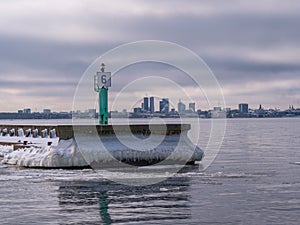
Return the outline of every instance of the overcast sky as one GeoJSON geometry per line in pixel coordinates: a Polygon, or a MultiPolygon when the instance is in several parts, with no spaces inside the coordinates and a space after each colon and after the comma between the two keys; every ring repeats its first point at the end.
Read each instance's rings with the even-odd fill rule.
{"type": "MultiPolygon", "coordinates": [[[[257,108],[261,103],[265,108],[274,107],[285,109],[291,104],[300,108],[300,1],[270,1],[266,0],[248,1],[216,1],[212,0],[202,1],[94,1],[82,0],[78,1],[66,0],[11,0],[0,2],[0,111],[13,111],[27,107],[40,111],[44,108],[50,108],[56,111],[71,111],[74,93],[79,80],[86,69],[96,58],[113,48],[125,43],[142,40],[161,40],[173,42],[188,48],[195,52],[206,62],[217,78],[222,88],[227,106],[236,109],[239,102],[248,102],[252,108],[257,108]]],[[[116,96],[122,87],[122,80],[129,77],[134,80],[137,74],[143,72],[150,76],[170,74],[180,79],[180,73],[171,68],[163,66],[145,64],[131,67],[113,80],[114,87],[110,92],[110,97],[116,96]]],[[[159,92],[159,84],[155,84],[155,88],[144,90],[138,87],[135,92],[124,93],[123,100],[113,106],[119,110],[127,106],[128,111],[144,94],[162,97],[170,97],[175,103],[179,97],[171,91],[159,92]]],[[[202,95],[195,96],[196,108],[206,108],[202,95]]],[[[193,84],[186,82],[178,82],[192,92],[193,84]]]]}

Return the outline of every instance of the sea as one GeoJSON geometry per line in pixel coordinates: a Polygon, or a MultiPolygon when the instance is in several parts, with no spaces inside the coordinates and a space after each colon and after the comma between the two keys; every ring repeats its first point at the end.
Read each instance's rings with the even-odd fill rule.
{"type": "MultiPolygon", "coordinates": [[[[201,165],[186,166],[177,173],[162,181],[148,186],[132,186],[122,184],[103,178],[92,169],[76,169],[72,170],[58,169],[35,169],[21,168],[0,163],[0,224],[131,224],[264,224],[300,224],[300,117],[296,118],[272,118],[230,119],[226,120],[226,132],[220,150],[215,159],[208,168],[203,169],[201,165]]],[[[9,121],[0,121],[1,124],[71,124],[71,120],[23,121],[13,120],[9,121]]],[[[201,127],[200,132],[203,137],[209,137],[211,119],[201,119],[199,123],[201,127]]],[[[144,123],[148,121],[140,119],[132,122],[139,123],[144,123]]],[[[205,144],[199,143],[200,147],[205,151],[205,144]]],[[[192,118],[190,123],[195,124],[192,118]]]]}

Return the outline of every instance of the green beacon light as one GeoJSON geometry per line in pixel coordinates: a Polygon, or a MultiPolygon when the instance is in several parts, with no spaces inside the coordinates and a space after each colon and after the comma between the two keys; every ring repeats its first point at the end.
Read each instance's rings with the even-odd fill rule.
{"type": "Polygon", "coordinates": [[[105,72],[105,65],[103,62],[101,65],[101,72],[97,72],[97,73],[94,77],[94,90],[99,93],[99,98],[98,102],[99,106],[99,115],[98,113],[99,124],[103,125],[104,124],[108,124],[108,87],[111,87],[111,72],[105,72]]]}

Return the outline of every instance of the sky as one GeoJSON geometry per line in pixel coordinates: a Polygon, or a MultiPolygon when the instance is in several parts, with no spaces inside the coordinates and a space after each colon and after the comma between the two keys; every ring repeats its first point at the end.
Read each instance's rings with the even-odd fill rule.
{"type": "MultiPolygon", "coordinates": [[[[144,40],[159,40],[173,42],[191,50],[204,60],[216,77],[222,89],[227,107],[237,108],[238,103],[247,102],[251,108],[257,108],[260,103],[266,108],[275,108],[286,109],[290,105],[300,108],[300,4],[298,0],[291,1],[269,0],[237,1],[233,0],[171,1],[98,1],[82,0],[78,1],[66,0],[12,0],[0,2],[0,112],[13,111],[29,107],[34,111],[41,111],[45,108],[50,108],[54,111],[72,111],[73,100],[77,85],[85,71],[94,60],[111,49],[126,43],[144,40]]],[[[206,108],[205,98],[188,79],[181,79],[184,75],[178,70],[165,65],[146,63],[126,67],[112,82],[113,86],[109,93],[111,103],[122,90],[123,97],[117,102],[110,104],[111,110],[132,109],[143,96],[169,97],[176,106],[180,96],[173,89],[167,90],[163,82],[154,83],[143,90],[144,84],[138,83],[135,89],[124,89],[127,80],[135,81],[142,73],[148,76],[156,76],[170,77],[188,92],[196,103],[196,108],[206,108]]],[[[220,104],[216,101],[210,103],[211,106],[220,104]]],[[[189,99],[182,97],[183,102],[188,103],[189,99]]]]}

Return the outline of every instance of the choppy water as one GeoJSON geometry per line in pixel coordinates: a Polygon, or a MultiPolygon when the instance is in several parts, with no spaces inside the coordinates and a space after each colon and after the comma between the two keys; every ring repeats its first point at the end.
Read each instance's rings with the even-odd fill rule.
{"type": "MultiPolygon", "coordinates": [[[[288,118],[284,119],[241,119],[227,120],[227,132],[220,152],[213,164],[205,171],[199,171],[197,166],[187,167],[179,174],[165,181],[155,185],[143,187],[130,187],[102,179],[93,170],[54,170],[24,169],[0,164],[0,224],[299,224],[300,204],[300,118],[288,118]]],[[[209,129],[209,120],[201,120],[201,131],[205,137],[209,129]]]]}

